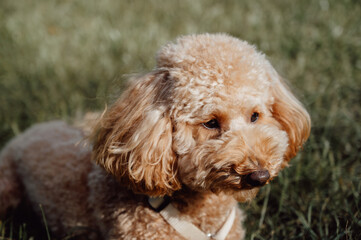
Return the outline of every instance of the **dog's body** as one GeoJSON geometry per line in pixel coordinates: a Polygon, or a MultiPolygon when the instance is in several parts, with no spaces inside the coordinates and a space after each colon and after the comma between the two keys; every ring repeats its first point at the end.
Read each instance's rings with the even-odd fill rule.
{"type": "MultiPolygon", "coordinates": [[[[310,125],[309,116],[302,106],[285,87],[267,60],[246,43],[225,35],[205,35],[182,37],[176,43],[165,46],[158,55],[156,69],[133,83],[123,95],[102,117],[94,132],[93,142],[85,141],[83,131],[60,122],[54,122],[37,125],[9,143],[2,152],[0,158],[0,214],[5,214],[8,208],[15,207],[23,199],[31,203],[40,216],[38,204],[42,204],[50,228],[57,237],[79,229],[85,230],[89,239],[184,239],[184,234],[178,232],[158,213],[149,206],[148,197],[170,195],[172,205],[180,212],[179,218],[191,223],[205,233],[215,234],[223,225],[236,202],[251,200],[262,186],[275,177],[278,173],[297,152],[309,135],[310,125]]],[[[227,239],[240,239],[245,235],[241,226],[242,212],[238,209],[227,239]]]]}
{"type": "MultiPolygon", "coordinates": [[[[18,138],[14,139],[2,153],[0,169],[6,169],[5,175],[1,175],[1,191],[6,186],[7,196],[7,201],[1,201],[1,210],[17,205],[20,200],[24,199],[33,205],[35,210],[41,217],[40,203],[45,211],[47,222],[55,236],[74,235],[86,233],[90,239],[134,239],[135,235],[137,239],[168,239],[170,235],[174,239],[182,239],[170,225],[157,213],[149,208],[146,196],[133,193],[117,183],[112,176],[108,174],[100,167],[90,162],[91,148],[84,140],[84,135],[81,130],[68,125],[63,122],[58,121],[35,125],[18,138]]],[[[219,228],[227,216],[227,212],[235,203],[232,197],[223,195],[205,194],[194,194],[189,199],[190,192],[186,194],[178,193],[177,203],[182,210],[183,215],[206,232],[219,228]]],[[[232,235],[239,236],[241,230],[239,224],[235,224],[232,235]]],[[[236,219],[240,224],[240,218],[236,219]]]]}

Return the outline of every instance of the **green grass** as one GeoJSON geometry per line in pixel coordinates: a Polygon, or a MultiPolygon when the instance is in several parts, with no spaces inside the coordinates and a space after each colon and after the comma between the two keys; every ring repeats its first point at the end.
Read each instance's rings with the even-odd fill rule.
{"type": "MultiPolygon", "coordinates": [[[[1,0],[0,8],[0,146],[4,145],[9,139],[34,123],[58,118],[73,119],[90,110],[99,110],[118,96],[127,74],[150,71],[155,65],[154,56],[160,46],[180,35],[204,32],[226,32],[252,43],[265,53],[280,74],[288,79],[294,90],[311,114],[313,126],[311,136],[304,149],[271,185],[264,188],[254,202],[241,206],[246,209],[248,217],[245,223],[247,230],[247,239],[361,239],[361,26],[361,4],[356,0],[286,1],[282,0],[224,1],[207,0],[141,1],[80,0],[76,1],[56,0],[17,1],[1,0]]],[[[0,238],[4,237],[0,231],[0,238]]]]}

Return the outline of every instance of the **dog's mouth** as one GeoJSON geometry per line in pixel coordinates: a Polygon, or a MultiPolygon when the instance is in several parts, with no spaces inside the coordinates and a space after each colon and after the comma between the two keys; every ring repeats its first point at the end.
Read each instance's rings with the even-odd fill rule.
{"type": "Polygon", "coordinates": [[[221,171],[223,172],[217,180],[222,186],[226,185],[230,188],[236,190],[247,190],[261,187],[269,183],[272,179],[268,171],[269,170],[263,169],[257,170],[245,173],[239,174],[235,169],[231,168],[226,171],[221,171]]]}
{"type": "Polygon", "coordinates": [[[252,200],[257,194],[260,188],[261,187],[269,183],[272,179],[272,178],[267,170],[261,170],[244,172],[240,173],[232,168],[228,168],[221,171],[217,171],[217,178],[213,178],[211,189],[214,192],[223,192],[227,193],[232,196],[239,202],[246,202],[252,200]]]}

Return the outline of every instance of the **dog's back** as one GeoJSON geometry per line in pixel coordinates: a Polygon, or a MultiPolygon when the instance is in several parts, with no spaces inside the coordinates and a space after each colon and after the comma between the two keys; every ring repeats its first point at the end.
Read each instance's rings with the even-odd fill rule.
{"type": "MultiPolygon", "coordinates": [[[[91,164],[90,158],[91,152],[91,147],[85,142],[83,132],[60,121],[55,121],[36,125],[11,141],[2,151],[0,157],[0,215],[4,216],[7,211],[11,208],[15,208],[21,201],[29,201],[33,207],[41,204],[44,210],[48,225],[51,226],[53,231],[60,233],[68,226],[76,226],[80,228],[84,226],[88,226],[90,222],[87,201],[88,192],[87,179],[91,164]],[[47,212],[52,212],[52,214],[47,214],[47,212]]],[[[35,212],[41,214],[40,207],[34,207],[35,212]]]]}

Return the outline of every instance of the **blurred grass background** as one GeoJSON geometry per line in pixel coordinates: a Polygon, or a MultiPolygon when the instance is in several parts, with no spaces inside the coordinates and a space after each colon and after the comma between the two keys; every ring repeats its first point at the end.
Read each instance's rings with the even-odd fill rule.
{"type": "MultiPolygon", "coordinates": [[[[34,123],[59,118],[69,120],[93,110],[100,110],[120,94],[126,74],[150,71],[155,65],[154,55],[160,46],[180,35],[207,32],[225,32],[254,44],[267,55],[280,74],[289,80],[294,90],[311,114],[313,126],[311,136],[302,153],[291,162],[291,167],[283,171],[274,182],[263,189],[255,201],[249,204],[242,204],[248,215],[245,224],[247,231],[247,239],[361,239],[361,28],[361,3],[357,0],[313,0],[293,1],[275,0],[271,1],[261,0],[246,1],[186,0],[163,1],[159,0],[138,1],[54,0],[0,0],[0,148],[10,139],[34,123]]],[[[4,237],[4,223],[0,224],[0,236],[4,237]]],[[[21,240],[31,237],[23,234],[21,240]]]]}

